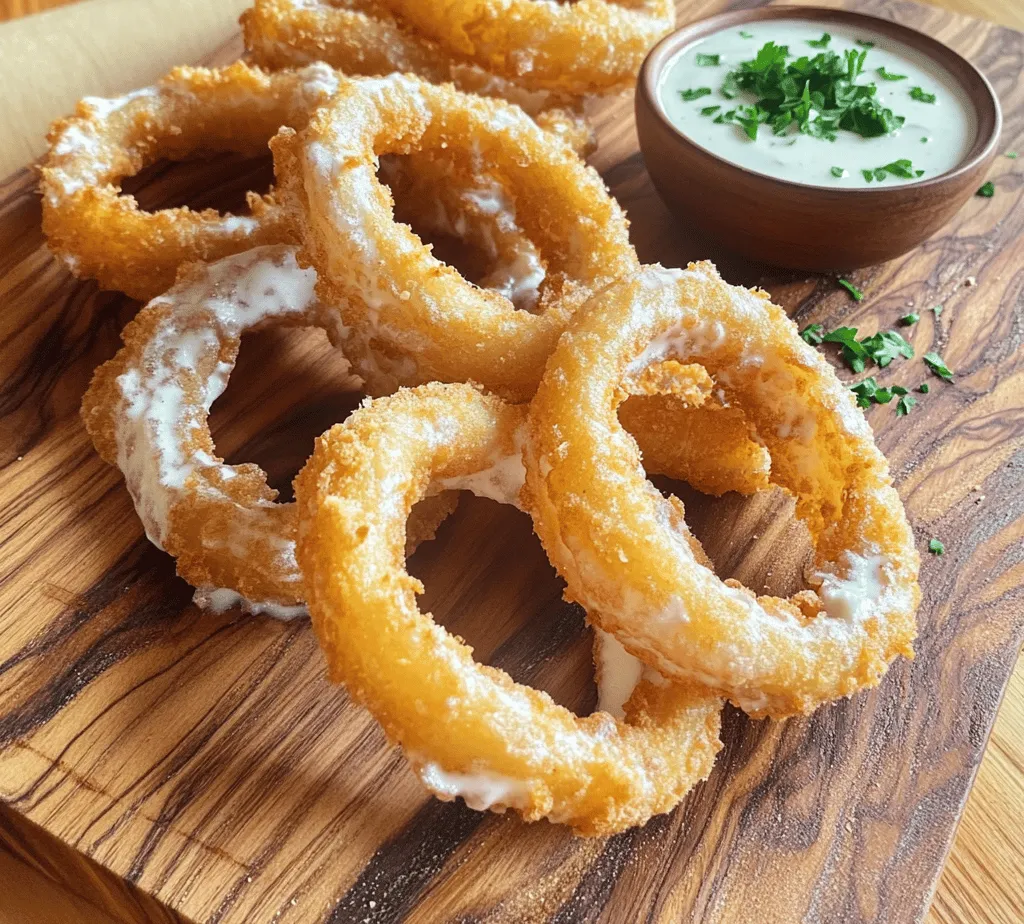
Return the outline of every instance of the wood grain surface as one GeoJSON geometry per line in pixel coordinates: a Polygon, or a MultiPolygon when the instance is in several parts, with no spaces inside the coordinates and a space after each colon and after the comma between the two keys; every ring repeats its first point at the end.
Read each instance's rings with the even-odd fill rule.
{"type": "MultiPolygon", "coordinates": [[[[3,351],[2,587],[0,595],[0,782],[3,797],[30,818],[198,920],[438,920],[689,920],[915,920],[923,909],[1020,640],[1024,418],[1022,411],[1019,184],[1014,161],[996,165],[997,198],[973,201],[953,224],[913,256],[856,275],[871,297],[855,311],[828,280],[767,276],[716,253],[724,273],[738,281],[763,281],[799,319],[889,326],[908,308],[943,301],[948,311],[914,331],[918,353],[936,345],[959,373],[956,387],[937,387],[906,421],[878,407],[870,415],[920,536],[942,535],[950,552],[926,559],[918,660],[896,667],[879,692],[785,725],[749,722],[732,711],[726,717],[727,746],[715,774],[679,812],[609,842],[576,841],[549,825],[529,826],[427,801],[373,724],[326,684],[308,627],[196,614],[167,560],[144,543],[120,480],[91,453],[77,420],[77,403],[94,365],[111,354],[133,304],[70,281],[41,250],[30,177],[13,177],[0,191],[0,293],[6,306],[3,351]]],[[[560,603],[558,585],[520,516],[469,500],[411,566],[428,584],[426,605],[476,646],[480,656],[546,688],[566,704],[588,709],[593,697],[579,611],[560,603]]],[[[256,458],[284,488],[319,432],[357,398],[333,387],[333,359],[316,333],[252,337],[213,423],[218,445],[231,459],[256,458]]],[[[803,547],[772,499],[702,503],[686,494],[692,518],[722,573],[790,590],[803,547]]],[[[704,241],[676,230],[650,189],[635,149],[626,103],[599,112],[602,147],[595,161],[630,212],[641,256],[674,264],[709,251],[704,241]]],[[[1021,132],[1020,36],[904,4],[889,12],[966,50],[993,79],[1005,102],[1008,148],[1021,132]]],[[[227,205],[266,169],[220,164],[159,173],[143,189],[150,202],[174,201],[199,182],[227,205]]],[[[925,375],[919,363],[892,369],[885,379],[913,385],[925,375]]],[[[959,914],[955,890],[945,911],[959,914]]]]}

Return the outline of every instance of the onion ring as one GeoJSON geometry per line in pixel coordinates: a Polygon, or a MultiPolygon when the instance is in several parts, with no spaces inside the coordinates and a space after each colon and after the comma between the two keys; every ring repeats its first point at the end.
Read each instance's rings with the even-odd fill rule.
{"type": "Polygon", "coordinates": [[[919,560],[902,504],[892,484],[888,466],[852,396],[822,357],[801,340],[794,325],[764,294],[726,285],[710,263],[679,271],[651,267],[606,289],[576,316],[552,356],[530,409],[526,483],[535,507],[535,528],[573,598],[586,607],[597,625],[615,635],[628,651],[672,680],[699,680],[754,715],[788,716],[877,684],[896,655],[912,656],[919,560]],[[804,590],[791,599],[758,596],[735,582],[722,582],[679,540],[680,510],[647,483],[635,445],[614,416],[626,390],[620,384],[667,360],[703,364],[731,403],[742,409],[772,456],[772,481],[796,496],[798,517],[807,525],[816,548],[810,581],[818,591],[804,590]]]}
{"type": "Polygon", "coordinates": [[[329,105],[320,109],[301,136],[285,129],[271,142],[278,182],[305,240],[305,252],[318,271],[321,300],[337,307],[348,338],[342,346],[372,394],[388,394],[400,386],[433,381],[475,381],[509,399],[526,399],[534,392],[545,361],[575,308],[598,288],[638,265],[621,208],[610,196],[599,176],[515,107],[501,101],[479,98],[401,74],[385,78],[346,79],[329,105]],[[392,197],[374,173],[378,155],[411,152],[443,152],[450,160],[460,189],[476,189],[481,209],[514,211],[514,219],[539,249],[546,270],[536,313],[517,311],[508,299],[470,284],[453,268],[437,260],[410,229],[394,222],[392,197]],[[394,360],[384,369],[375,359],[381,354],[394,360]]]}
{"type": "MultiPolygon", "coordinates": [[[[248,611],[288,619],[305,613],[302,579],[295,562],[295,504],[278,504],[262,470],[254,464],[227,465],[216,454],[207,419],[209,408],[226,387],[244,331],[271,326],[317,326],[320,308],[314,296],[315,272],[298,266],[293,245],[267,245],[205,265],[185,265],[176,286],[150,303],[125,327],[123,350],[97,370],[82,403],[82,418],[102,459],[120,468],[150,542],[177,558],[178,574],[197,588],[194,602],[217,612],[237,604],[248,611]]],[[[454,506],[451,494],[426,499],[410,521],[408,539],[411,547],[428,538],[454,506]]]]}
{"type": "Polygon", "coordinates": [[[102,288],[118,290],[145,301],[172,286],[178,266],[187,261],[215,259],[259,245],[287,241],[286,226],[270,200],[248,194],[253,216],[223,215],[212,209],[197,212],[184,207],[145,212],[131,196],[119,195],[119,182],[162,157],[177,160],[210,150],[257,156],[282,125],[303,126],[314,108],[326,100],[337,86],[337,74],[325,64],[314,64],[301,70],[269,74],[240,62],[221,69],[176,67],[157,84],[116,99],[83,98],[72,117],[55,122],[49,133],[50,152],[41,171],[42,223],[50,247],[78,278],[95,278],[102,288]]]}
{"type": "MultiPolygon", "coordinates": [[[[642,449],[645,470],[684,481],[705,494],[721,495],[729,490],[748,495],[767,488],[771,457],[754,438],[750,426],[740,409],[722,407],[721,396],[714,394],[713,382],[701,365],[672,370],[674,395],[657,394],[649,388],[635,387],[637,395],[624,402],[619,415],[642,449]]],[[[432,232],[458,237],[482,252],[490,268],[477,282],[506,296],[520,310],[535,311],[546,272],[538,250],[517,225],[514,212],[500,206],[504,199],[500,192],[484,195],[481,186],[461,188],[449,162],[431,159],[419,151],[403,163],[382,159],[380,173],[394,196],[396,217],[432,232]]]]}
{"type": "Polygon", "coordinates": [[[522,465],[520,437],[526,410],[482,394],[471,386],[432,383],[372,402],[319,439],[311,459],[294,481],[300,521],[297,556],[308,585],[311,617],[332,677],[380,721],[389,737],[400,744],[421,781],[443,800],[460,796],[475,809],[516,809],[527,821],[546,817],[569,825],[585,836],[615,833],[674,807],[694,783],[708,775],[718,748],[720,700],[697,685],[670,685],[648,673],[628,696],[623,722],[602,711],[582,719],[554,703],[547,694],[512,682],[505,672],[473,662],[471,649],[420,611],[415,600],[422,587],[403,567],[402,520],[429,485],[463,489],[504,502],[521,503],[522,465]]]}
{"type": "Polygon", "coordinates": [[[573,3],[539,2],[535,0],[447,0],[439,3],[420,0],[383,0],[386,5],[406,19],[413,26],[456,53],[467,56],[487,70],[515,80],[533,89],[557,90],[577,94],[618,91],[632,87],[648,50],[675,26],[674,0],[577,0],[573,3]]]}
{"type": "Polygon", "coordinates": [[[323,61],[348,75],[376,77],[408,72],[436,84],[450,83],[463,92],[504,99],[519,106],[545,128],[557,134],[583,156],[596,147],[592,129],[584,114],[581,100],[574,96],[544,91],[533,91],[445,51],[439,44],[403,24],[379,4],[357,0],[333,3],[326,0],[256,0],[254,6],[246,10],[240,19],[246,48],[255,63],[274,70],[323,61]]]}

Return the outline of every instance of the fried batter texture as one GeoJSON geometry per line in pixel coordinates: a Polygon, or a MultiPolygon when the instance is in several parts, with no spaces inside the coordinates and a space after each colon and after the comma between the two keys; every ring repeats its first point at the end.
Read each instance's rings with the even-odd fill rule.
{"type": "Polygon", "coordinates": [[[415,598],[424,589],[404,568],[403,523],[413,505],[429,487],[459,488],[529,509],[529,498],[522,490],[522,430],[526,411],[468,386],[432,383],[372,402],[319,439],[312,457],[295,481],[300,522],[297,557],[306,579],[313,624],[334,681],[343,683],[351,696],[368,709],[403,750],[423,783],[443,800],[460,796],[475,810],[515,810],[528,820],[546,818],[567,824],[583,835],[605,835],[627,829],[675,806],[696,782],[708,775],[718,749],[720,699],[697,684],[670,684],[646,671],[633,689],[617,692],[624,719],[600,711],[582,719],[555,703],[547,694],[513,682],[503,671],[474,662],[471,648],[420,611],[415,598]]]}
{"type": "Polygon", "coordinates": [[[888,466],[852,396],[822,357],[800,339],[794,324],[761,293],[726,285],[711,264],[701,263],[682,271],[650,266],[611,285],[575,316],[551,357],[528,416],[527,483],[539,537],[573,597],[633,654],[671,680],[701,681],[753,715],[787,716],[877,684],[896,655],[912,656],[919,560],[902,504],[892,485],[888,466]],[[647,483],[637,446],[616,417],[615,409],[650,367],[672,362],[704,365],[730,405],[742,410],[771,455],[771,482],[795,495],[797,515],[806,524],[816,549],[807,589],[790,599],[758,596],[735,581],[721,582],[680,537],[681,509],[647,483]]]}
{"type": "Polygon", "coordinates": [[[435,84],[450,83],[463,92],[504,99],[519,106],[542,126],[556,133],[583,156],[596,146],[592,129],[584,114],[581,95],[531,90],[515,80],[488,71],[469,60],[452,53],[397,18],[380,3],[367,0],[259,0],[241,15],[241,23],[246,47],[256,64],[275,70],[324,61],[349,76],[384,76],[395,73],[414,74],[435,84]]]}
{"type": "Polygon", "coordinates": [[[485,69],[538,90],[557,90],[577,94],[623,90],[632,86],[644,58],[652,46],[675,26],[675,10],[673,0],[577,0],[573,3],[539,2],[535,0],[442,0],[436,3],[419,0],[382,0],[385,4],[423,33],[441,42],[447,49],[470,58],[485,69]]]}

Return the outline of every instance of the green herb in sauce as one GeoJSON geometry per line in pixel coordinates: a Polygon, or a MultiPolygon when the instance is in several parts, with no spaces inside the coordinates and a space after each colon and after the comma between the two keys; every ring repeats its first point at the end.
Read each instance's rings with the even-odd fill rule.
{"type": "Polygon", "coordinates": [[[911,159],[900,159],[873,169],[862,169],[862,174],[867,181],[884,181],[889,175],[905,179],[920,177],[924,174],[924,170],[914,169],[911,159]]]}
{"type": "Polygon", "coordinates": [[[921,87],[915,86],[910,90],[909,94],[911,98],[917,101],[925,103],[934,104],[936,100],[936,94],[924,91],[921,87]]]}

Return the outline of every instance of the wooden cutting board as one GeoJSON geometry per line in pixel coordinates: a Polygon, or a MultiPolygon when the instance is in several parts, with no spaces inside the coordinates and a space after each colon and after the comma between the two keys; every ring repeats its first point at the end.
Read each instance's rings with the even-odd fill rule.
{"type": "MultiPolygon", "coordinates": [[[[789,723],[752,722],[730,708],[724,718],[725,749],[711,778],[676,812],[608,841],[579,840],[557,827],[478,813],[428,799],[371,719],[328,684],[309,624],[198,613],[168,558],[146,544],[119,475],[97,459],[76,417],[92,368],[113,354],[135,303],[71,279],[44,251],[31,171],[17,173],[0,186],[0,374],[0,799],[195,921],[504,921],[905,922],[922,917],[1024,632],[1024,288],[1020,162],[1001,158],[993,169],[996,197],[971,200],[952,224],[908,257],[852,275],[868,296],[857,306],[828,278],[804,278],[743,264],[670,219],[648,183],[634,137],[629,99],[601,104],[595,114],[602,146],[593,161],[630,214],[640,257],[673,265],[710,255],[732,281],[765,284],[799,321],[889,328],[913,306],[923,317],[910,336],[919,354],[936,348],[958,373],[953,387],[929,377],[919,359],[889,368],[884,382],[933,386],[908,418],[896,419],[891,405],[868,412],[920,539],[943,538],[946,556],[925,556],[917,660],[896,665],[879,690],[789,723]]],[[[428,586],[424,606],[477,647],[477,655],[584,712],[595,700],[582,612],[567,604],[524,516],[470,497],[409,566],[428,586]]],[[[347,390],[321,334],[290,331],[248,337],[235,376],[212,416],[218,446],[230,461],[257,460],[284,493],[318,433],[347,413],[361,397],[347,390]]],[[[681,487],[691,521],[722,574],[781,593],[795,589],[806,546],[787,506],[774,497],[706,500],[681,487]]],[[[1024,89],[1018,86],[1024,35],[913,4],[867,0],[856,8],[899,19],[947,41],[982,66],[1004,101],[1006,149],[1024,145],[1024,89]]],[[[268,182],[267,165],[219,161],[149,172],[134,188],[145,203],[239,204],[243,189],[268,182]]],[[[686,6],[688,19],[716,8],[686,6]]]]}

